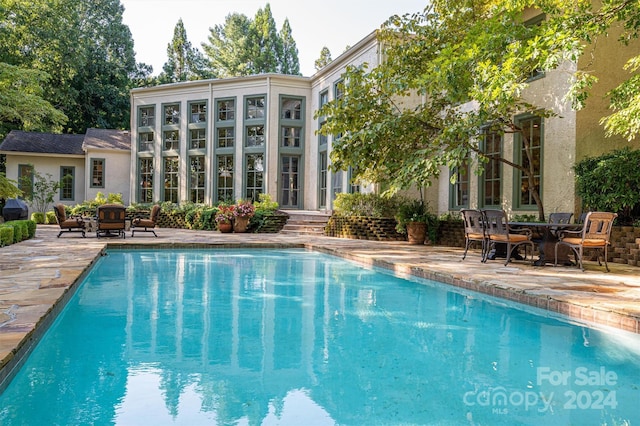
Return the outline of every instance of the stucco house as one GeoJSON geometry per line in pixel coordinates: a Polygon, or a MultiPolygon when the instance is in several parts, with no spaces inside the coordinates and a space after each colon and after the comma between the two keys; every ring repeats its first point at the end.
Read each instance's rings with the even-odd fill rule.
{"type": "Polygon", "coordinates": [[[34,171],[44,176],[51,175],[52,179],[62,181],[62,186],[53,201],[72,205],[94,198],[98,192],[107,193],[122,193],[124,203],[130,202],[129,187],[129,165],[131,161],[130,136],[128,131],[97,129],[88,129],[85,135],[55,134],[12,130],[0,145],[0,154],[6,155],[6,174],[8,178],[19,181],[24,176],[32,176],[34,171]]]}
{"type": "MultiPolygon", "coordinates": [[[[313,116],[320,106],[340,96],[340,83],[346,66],[367,63],[373,69],[382,59],[376,34],[372,32],[311,77],[272,74],[183,82],[131,90],[131,132],[89,129],[86,135],[45,135],[46,144],[38,145],[38,136],[13,131],[0,147],[0,153],[7,153],[7,176],[16,180],[30,163],[39,171],[61,176],[72,171],[75,185],[59,195],[62,202],[71,203],[93,198],[96,192],[121,192],[126,203],[147,203],[161,201],[207,203],[236,199],[256,199],[260,193],[268,193],[285,209],[330,211],[337,192],[376,191],[376,185],[361,187],[350,184],[350,170],[333,172],[329,169],[333,138],[315,134],[326,118],[313,116]]],[[[572,166],[586,156],[598,155],[620,147],[639,144],[618,138],[606,138],[598,120],[609,112],[605,94],[628,76],[622,69],[622,61],[638,51],[640,42],[634,41],[627,46],[620,45],[614,35],[587,49],[589,66],[600,79],[585,109],[576,112],[563,97],[568,84],[567,75],[585,64],[566,62],[555,70],[533,76],[526,93],[528,99],[553,110],[558,116],[543,119],[525,115],[514,117],[527,131],[535,149],[538,181],[546,212],[561,211],[579,212],[580,206],[575,193],[572,166]]],[[[439,214],[464,208],[503,208],[512,213],[535,213],[536,207],[523,177],[496,161],[489,161],[483,174],[477,175],[471,170],[442,170],[441,177],[428,189],[427,198],[432,208],[439,214]],[[453,173],[459,174],[457,182],[451,185],[449,177],[453,173]]],[[[522,142],[517,135],[485,134],[482,143],[484,151],[518,162],[522,153],[522,142]]],[[[526,19],[536,19],[535,12],[526,19]]]]}

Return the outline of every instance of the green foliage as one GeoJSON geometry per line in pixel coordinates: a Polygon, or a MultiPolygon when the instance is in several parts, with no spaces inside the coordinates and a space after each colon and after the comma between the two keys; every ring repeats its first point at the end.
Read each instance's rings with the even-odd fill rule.
{"type": "Polygon", "coordinates": [[[574,166],[576,178],[576,193],[581,198],[585,211],[590,210],[607,211],[619,213],[620,216],[618,220],[624,223],[630,221],[631,211],[640,201],[640,150],[632,150],[625,148],[620,150],[616,150],[598,157],[587,157],[574,166]]]}
{"type": "Polygon", "coordinates": [[[297,49],[291,33],[291,28],[286,20],[280,34],[277,33],[270,7],[268,2],[264,9],[259,9],[253,20],[243,14],[235,13],[227,15],[223,25],[216,25],[209,30],[208,43],[201,44],[209,62],[213,73],[221,78],[243,76],[272,72],[276,73],[299,74],[299,62],[297,56],[297,49]]]}
{"type": "Polygon", "coordinates": [[[256,209],[256,213],[260,211],[267,213],[274,213],[279,207],[278,202],[272,200],[272,196],[266,193],[260,193],[258,199],[258,201],[254,203],[255,209],[256,209]]]}
{"type": "Polygon", "coordinates": [[[45,222],[45,213],[39,212],[33,212],[31,216],[31,220],[35,222],[37,224],[44,224],[45,222]]]}
{"type": "Polygon", "coordinates": [[[91,216],[95,215],[97,208],[98,207],[105,204],[123,204],[122,195],[121,193],[110,193],[106,196],[101,192],[99,190],[93,200],[86,200],[82,203],[70,208],[66,207],[67,213],[72,215],[91,216]]]}
{"type": "MultiPolygon", "coordinates": [[[[4,226],[8,226],[13,228],[13,239],[12,243],[17,243],[23,240],[25,237],[23,237],[23,227],[19,222],[21,221],[8,221],[10,222],[5,222],[4,226]]],[[[26,237],[26,232],[25,231],[25,235],[26,237]]]]}
{"type": "Polygon", "coordinates": [[[52,175],[48,173],[44,176],[35,170],[34,170],[32,175],[22,177],[25,186],[32,186],[33,190],[30,192],[25,194],[25,199],[30,200],[31,205],[36,212],[43,213],[47,211],[54,200],[54,197],[58,192],[61,186],[61,182],[53,179],[52,175]]]}
{"type": "Polygon", "coordinates": [[[333,205],[334,207],[334,214],[341,216],[365,216],[379,218],[391,218],[395,216],[399,206],[404,200],[397,196],[388,197],[372,193],[367,194],[357,193],[341,193],[337,195],[333,205]]]}
{"type": "Polygon", "coordinates": [[[325,67],[327,65],[332,62],[332,59],[330,51],[325,45],[321,50],[319,58],[315,60],[314,65],[315,69],[318,71],[325,67]]]}
{"type": "Polygon", "coordinates": [[[514,215],[512,220],[516,222],[536,222],[537,220],[537,216],[533,214],[516,214],[518,215],[514,215]]]}
{"type": "Polygon", "coordinates": [[[0,225],[0,247],[6,246],[14,243],[14,227],[3,224],[4,225],[0,225]]]}
{"type": "Polygon", "coordinates": [[[36,222],[32,220],[24,220],[23,222],[25,223],[27,230],[27,234],[29,239],[34,238],[37,226],[36,222]]]}
{"type": "Polygon", "coordinates": [[[160,83],[170,83],[182,81],[189,81],[214,77],[208,70],[208,65],[204,56],[197,48],[193,48],[187,37],[186,31],[182,19],[180,18],[174,29],[174,33],[173,38],[167,46],[167,52],[168,60],[163,67],[163,71],[158,77],[160,83]]]}
{"type": "MultiPolygon", "coordinates": [[[[24,99],[23,104],[31,108],[31,113],[24,107],[23,111],[53,131],[63,131],[71,133],[84,133],[88,127],[111,128],[129,128],[129,93],[131,78],[140,70],[136,64],[131,34],[127,26],[122,22],[123,8],[119,0],[105,0],[98,2],[90,0],[29,1],[17,0],[5,0],[1,9],[12,13],[3,13],[3,24],[0,30],[0,61],[27,70],[33,70],[42,76],[41,92],[36,90],[34,85],[16,90],[24,99]],[[51,105],[60,106],[64,113],[55,110],[51,105]],[[37,95],[32,103],[29,99],[32,94],[37,95]],[[66,127],[62,130],[60,125],[66,122],[66,127]],[[41,112],[47,113],[38,117],[41,112]]],[[[46,130],[28,128],[19,123],[17,127],[26,130],[46,130]]],[[[20,86],[21,80],[17,78],[10,84],[20,86]]]]}
{"type": "Polygon", "coordinates": [[[54,211],[49,211],[47,212],[46,213],[46,224],[56,224],[57,222],[56,216],[54,211]]]}
{"type": "Polygon", "coordinates": [[[23,195],[23,193],[18,187],[16,181],[6,178],[5,173],[0,172],[0,199],[16,198],[23,195]]]}
{"type": "Polygon", "coordinates": [[[398,206],[395,216],[397,223],[396,230],[400,233],[406,233],[406,225],[410,222],[423,222],[427,223],[431,241],[435,241],[435,234],[437,231],[437,226],[438,220],[436,215],[430,211],[428,204],[421,200],[407,199],[403,199],[398,206]],[[433,239],[431,234],[433,230],[433,239]]]}

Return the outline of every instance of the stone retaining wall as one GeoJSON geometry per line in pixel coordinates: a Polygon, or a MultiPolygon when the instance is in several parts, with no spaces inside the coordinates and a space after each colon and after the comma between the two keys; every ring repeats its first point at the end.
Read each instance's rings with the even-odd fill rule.
{"type": "Polygon", "coordinates": [[[396,221],[392,218],[378,218],[355,216],[344,217],[342,216],[331,216],[325,228],[325,235],[333,237],[382,241],[401,241],[406,239],[406,235],[396,232],[396,221]]]}
{"type": "Polygon", "coordinates": [[[609,251],[609,261],[616,263],[627,264],[633,266],[640,266],[640,228],[629,226],[621,226],[612,228],[611,241],[612,245],[609,251]]]}

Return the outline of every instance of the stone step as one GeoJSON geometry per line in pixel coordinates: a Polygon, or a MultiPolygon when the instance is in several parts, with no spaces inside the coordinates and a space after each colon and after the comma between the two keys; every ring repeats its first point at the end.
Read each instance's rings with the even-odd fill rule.
{"type": "Polygon", "coordinates": [[[287,210],[286,213],[290,216],[283,228],[280,232],[287,234],[324,235],[324,229],[331,215],[323,212],[307,211],[299,211],[287,210]]]}

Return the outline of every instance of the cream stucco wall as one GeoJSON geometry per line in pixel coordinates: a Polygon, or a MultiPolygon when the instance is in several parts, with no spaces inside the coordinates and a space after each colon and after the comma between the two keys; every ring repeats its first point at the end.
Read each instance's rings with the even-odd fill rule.
{"type": "Polygon", "coordinates": [[[129,170],[130,172],[131,154],[129,151],[117,150],[105,150],[87,149],[85,159],[83,166],[89,175],[91,172],[91,160],[95,158],[98,159],[104,159],[105,165],[104,188],[91,187],[89,177],[83,181],[84,189],[87,200],[94,199],[99,191],[106,196],[110,193],[120,193],[124,204],[127,205],[131,204],[129,170]]]}
{"type": "MultiPolygon", "coordinates": [[[[35,154],[31,155],[16,154],[6,153],[6,176],[10,179],[18,181],[18,170],[20,165],[32,164],[36,172],[45,177],[50,174],[52,180],[60,181],[61,166],[71,167],[75,167],[74,192],[74,200],[63,200],[62,203],[69,205],[74,205],[85,200],[85,173],[84,156],[44,154],[39,155],[35,154]]],[[[54,197],[54,203],[60,202],[60,193],[58,192],[54,197]]],[[[30,205],[30,212],[34,212],[30,205]]]]}

